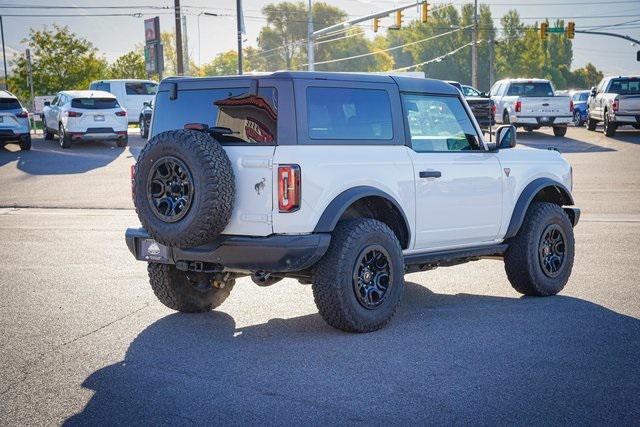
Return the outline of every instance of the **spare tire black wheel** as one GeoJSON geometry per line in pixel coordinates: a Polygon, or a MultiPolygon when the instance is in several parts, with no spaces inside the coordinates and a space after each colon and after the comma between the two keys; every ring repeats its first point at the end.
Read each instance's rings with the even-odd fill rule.
{"type": "Polygon", "coordinates": [[[209,134],[193,130],[172,130],[155,135],[145,146],[138,157],[134,185],[134,202],[140,222],[149,234],[158,242],[166,246],[185,248],[200,246],[216,239],[227,225],[232,213],[235,194],[235,184],[232,166],[230,161],[221,145],[209,134]]]}

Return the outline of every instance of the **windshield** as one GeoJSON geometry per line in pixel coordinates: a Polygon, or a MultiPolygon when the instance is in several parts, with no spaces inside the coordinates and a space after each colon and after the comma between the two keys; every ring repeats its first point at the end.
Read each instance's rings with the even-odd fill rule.
{"type": "Polygon", "coordinates": [[[511,83],[506,96],[536,97],[548,97],[553,96],[553,90],[549,82],[528,82],[524,83],[511,83]]]}
{"type": "Polygon", "coordinates": [[[640,94],[640,78],[621,78],[612,80],[607,93],[614,93],[624,95],[635,95],[640,94]]]}
{"type": "Polygon", "coordinates": [[[13,98],[0,98],[0,110],[13,110],[20,109],[22,108],[20,104],[17,99],[13,98]]]}
{"type": "Polygon", "coordinates": [[[149,82],[127,82],[125,85],[126,95],[155,95],[157,91],[158,85],[157,83],[149,82]]]}
{"type": "Polygon", "coordinates": [[[71,106],[72,108],[87,109],[109,109],[118,108],[119,104],[115,98],[76,98],[72,100],[71,106]]]}

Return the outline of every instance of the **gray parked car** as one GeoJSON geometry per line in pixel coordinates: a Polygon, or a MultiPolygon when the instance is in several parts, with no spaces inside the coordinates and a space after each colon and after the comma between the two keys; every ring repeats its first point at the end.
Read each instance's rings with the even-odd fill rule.
{"type": "Polygon", "coordinates": [[[10,142],[14,142],[19,144],[22,150],[30,150],[31,144],[30,128],[27,110],[23,108],[18,99],[11,93],[5,90],[0,90],[0,144],[3,145],[10,142]]]}

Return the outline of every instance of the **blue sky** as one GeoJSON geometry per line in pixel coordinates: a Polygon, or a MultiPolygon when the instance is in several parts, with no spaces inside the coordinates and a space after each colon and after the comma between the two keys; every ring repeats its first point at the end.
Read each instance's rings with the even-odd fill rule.
{"type": "MultiPolygon", "coordinates": [[[[76,33],[89,40],[110,60],[129,51],[143,42],[143,19],[158,14],[161,18],[161,30],[173,29],[174,20],[170,10],[160,10],[156,13],[146,9],[144,18],[128,16],[112,16],[92,17],[87,15],[99,13],[111,13],[116,14],[140,12],[133,6],[142,5],[173,6],[173,2],[166,0],[154,3],[149,0],[116,0],[105,2],[90,0],[79,1],[61,0],[0,0],[0,6],[29,5],[50,6],[73,6],[79,8],[74,10],[0,8],[0,12],[4,17],[4,30],[9,58],[13,52],[26,48],[20,41],[27,36],[30,28],[39,28],[55,23],[68,26],[76,33]],[[132,10],[120,9],[83,9],[84,7],[107,6],[131,6],[132,10]],[[76,17],[35,17],[36,14],[72,14],[76,17]],[[16,14],[30,15],[25,17],[9,16],[16,14]]],[[[490,5],[494,18],[499,18],[509,9],[517,9],[526,22],[530,23],[541,17],[566,17],[576,22],[576,29],[585,29],[637,20],[624,26],[603,29],[640,39],[640,0],[599,1],[595,0],[530,0],[488,0],[479,3],[490,5]]],[[[217,53],[235,48],[235,0],[182,0],[182,4],[192,7],[186,7],[190,57],[196,62],[208,62],[217,53]],[[196,17],[202,9],[222,15],[218,17],[203,16],[196,17]]],[[[619,39],[577,34],[574,43],[574,68],[581,67],[590,61],[607,74],[640,73],[640,63],[636,61],[636,52],[640,47],[619,39]]],[[[398,2],[386,0],[324,0],[328,3],[342,8],[350,15],[356,16],[406,3],[411,0],[398,2]]],[[[247,45],[255,45],[259,30],[264,23],[259,9],[275,0],[244,0],[247,45]]],[[[417,15],[417,11],[411,9],[406,20],[417,15]]],[[[453,5],[461,5],[464,0],[452,0],[453,5]]],[[[433,1],[435,5],[446,3],[433,1]]]]}

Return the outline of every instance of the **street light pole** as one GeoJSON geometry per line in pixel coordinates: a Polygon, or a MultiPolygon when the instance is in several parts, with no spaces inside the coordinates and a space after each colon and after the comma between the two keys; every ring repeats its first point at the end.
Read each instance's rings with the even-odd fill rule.
{"type": "Polygon", "coordinates": [[[308,25],[307,34],[307,38],[308,68],[310,72],[315,70],[314,62],[315,62],[314,54],[313,31],[314,33],[313,17],[312,0],[308,0],[308,19],[307,21],[308,25]]]}
{"type": "Polygon", "coordinates": [[[180,5],[180,0],[174,0],[175,25],[176,41],[176,70],[178,75],[183,75],[184,73],[183,51],[182,32],[182,25],[180,5]]]}
{"type": "Polygon", "coordinates": [[[472,39],[472,86],[478,88],[477,72],[477,68],[478,56],[477,52],[478,30],[478,4],[477,0],[474,0],[473,30],[472,39]]]}
{"type": "Polygon", "coordinates": [[[238,61],[238,75],[243,75],[243,63],[242,40],[242,0],[236,0],[237,18],[237,39],[238,61]]]}
{"type": "Polygon", "coordinates": [[[5,89],[7,90],[9,89],[8,84],[7,64],[6,60],[5,43],[4,33],[3,28],[3,24],[2,17],[0,14],[0,33],[2,40],[2,49],[4,68],[4,73],[5,89]]]}

